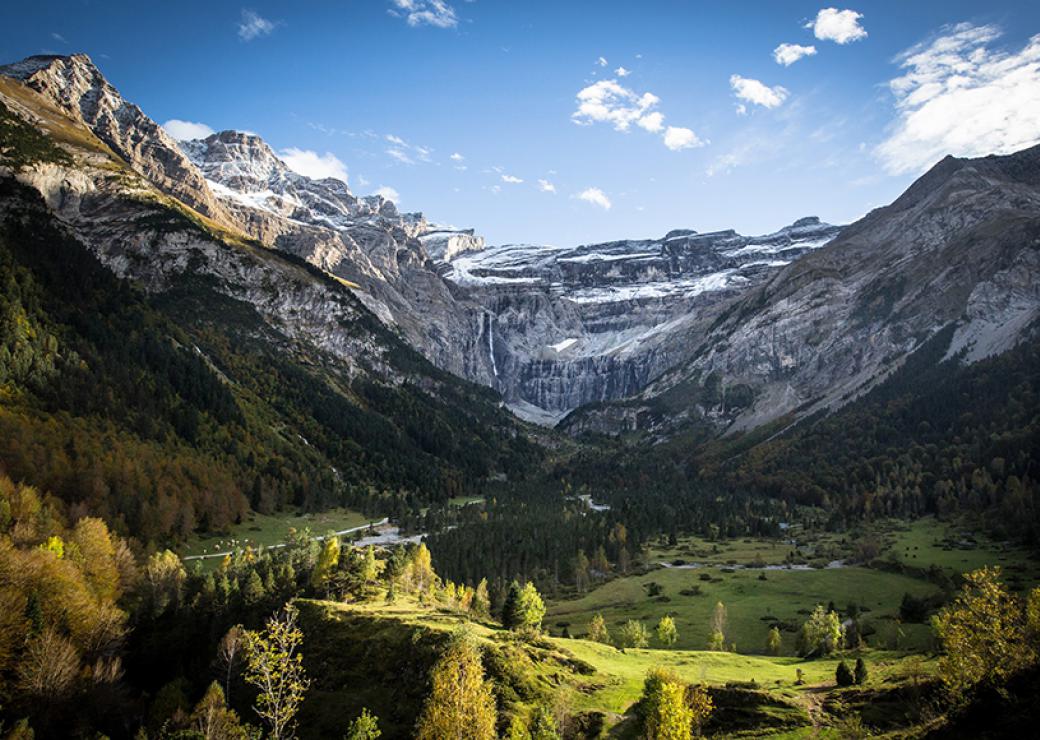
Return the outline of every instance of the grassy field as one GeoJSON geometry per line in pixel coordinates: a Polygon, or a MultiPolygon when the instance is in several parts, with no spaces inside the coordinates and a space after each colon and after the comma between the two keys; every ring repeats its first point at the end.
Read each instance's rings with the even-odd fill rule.
{"type": "MultiPolygon", "coordinates": [[[[833,689],[837,658],[806,661],[793,657],[773,657],[695,650],[622,650],[585,640],[555,637],[526,643],[491,623],[476,623],[450,611],[422,606],[409,597],[400,597],[392,605],[379,598],[364,604],[309,603],[317,612],[305,622],[305,654],[314,651],[324,676],[333,671],[338,678],[330,682],[328,697],[337,699],[339,708],[351,702],[378,708],[377,714],[390,717],[401,702],[419,700],[401,688],[397,674],[390,673],[375,682],[363,656],[379,651],[434,657],[429,646],[459,626],[467,623],[473,634],[491,650],[509,654],[517,667],[507,672],[512,688],[498,688],[524,705],[542,702],[548,690],[569,713],[602,712],[612,724],[621,720],[639,698],[647,671],[658,666],[674,669],[685,681],[722,687],[730,683],[756,682],[758,696],[770,697],[753,711],[756,721],[768,720],[771,714],[787,727],[767,731],[760,727],[754,737],[809,737],[796,728],[797,724],[812,729],[811,711],[820,697],[833,689]],[[804,685],[796,685],[798,669],[803,672],[804,685]],[[354,687],[354,678],[364,683],[354,687]]],[[[925,677],[934,672],[934,661],[870,649],[863,654],[871,669],[868,687],[892,687],[910,676],[925,677]]],[[[314,717],[315,722],[332,728],[341,718],[341,711],[330,717],[314,717]]],[[[620,737],[630,736],[621,724],[620,737]]]]}
{"type": "Polygon", "coordinates": [[[855,602],[864,613],[863,619],[877,631],[870,641],[873,646],[904,650],[924,650],[930,643],[930,628],[926,625],[898,624],[898,608],[904,593],[920,596],[932,594],[937,588],[922,580],[864,568],[852,567],[817,570],[754,571],[705,568],[692,570],[656,569],[644,575],[615,579],[579,598],[551,603],[545,623],[557,634],[565,625],[572,635],[584,635],[588,622],[596,612],[601,613],[613,633],[628,619],[641,620],[651,631],[662,615],[672,615],[679,632],[678,649],[701,649],[707,646],[713,609],[719,600],[726,605],[728,620],[725,639],[743,653],[762,653],[769,628],[777,620],[790,626],[793,631],[782,631],[783,653],[794,654],[796,631],[816,604],[833,602],[840,610],[855,602]],[[649,595],[659,587],[658,596],[649,595]]]}
{"type": "Polygon", "coordinates": [[[234,527],[229,534],[196,536],[188,541],[179,553],[183,556],[201,556],[247,546],[255,548],[260,545],[267,547],[284,541],[291,529],[301,530],[308,527],[315,536],[324,534],[328,531],[339,531],[368,524],[370,520],[362,514],[348,509],[338,508],[319,513],[305,514],[286,512],[269,515],[251,513],[245,521],[234,527]]]}
{"type": "Polygon", "coordinates": [[[990,540],[981,533],[965,525],[941,522],[932,517],[926,517],[909,524],[897,523],[884,536],[889,555],[906,564],[918,567],[937,565],[952,573],[965,573],[985,566],[1000,565],[1005,572],[1006,579],[1020,581],[1024,587],[1040,583],[1040,563],[1033,554],[1020,546],[990,540]]]}

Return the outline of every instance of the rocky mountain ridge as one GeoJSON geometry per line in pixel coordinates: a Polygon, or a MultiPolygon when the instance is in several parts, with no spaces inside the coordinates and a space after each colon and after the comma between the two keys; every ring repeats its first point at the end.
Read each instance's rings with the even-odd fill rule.
{"type": "Polygon", "coordinates": [[[955,327],[945,358],[968,364],[1003,352],[1034,336],[1040,325],[1040,146],[1009,155],[967,159],[948,157],[933,167],[892,204],[875,210],[847,228],[828,246],[802,256],[758,287],[727,305],[723,312],[685,327],[685,340],[698,345],[690,361],[673,368],[627,402],[575,414],[568,422],[572,429],[640,428],[662,432],[682,419],[714,419],[717,426],[737,432],[785,417],[796,419],[836,409],[881,382],[944,327],[955,327]],[[745,386],[754,390],[754,400],[719,417],[720,403],[703,403],[706,380],[724,386],[745,386]],[[667,420],[654,410],[663,398],[686,398],[681,411],[673,406],[667,420]]]}
{"type": "MultiPolygon", "coordinates": [[[[836,407],[883,378],[928,337],[950,322],[959,322],[951,350],[970,360],[1006,349],[1024,336],[1035,319],[1036,256],[1030,242],[1037,198],[1031,154],[976,160],[944,160],[893,204],[844,229],[807,217],[771,234],[749,237],[733,232],[672,231],[660,238],[567,247],[540,245],[487,245],[473,230],[431,225],[422,214],[400,213],[393,203],[377,196],[359,197],[337,179],[313,180],[292,171],[261,138],[228,130],[197,141],[175,142],[109,84],[86,56],[30,58],[0,70],[39,96],[28,109],[42,102],[88,129],[138,176],[141,193],[152,186],[241,240],[276,249],[342,281],[382,323],[440,368],[497,390],[516,414],[549,425],[570,414],[564,427],[573,431],[659,430],[689,420],[705,420],[716,429],[746,429],[789,415],[836,407]],[[662,424],[660,399],[668,398],[668,424],[662,424]]],[[[28,176],[65,218],[75,221],[99,243],[112,244],[119,227],[103,215],[113,204],[91,194],[107,190],[98,173],[41,169],[28,176]]],[[[148,260],[130,256],[124,245],[107,255],[112,269],[151,285],[163,286],[192,260],[198,247],[170,240],[148,260]]],[[[299,305],[272,305],[239,275],[233,280],[270,320],[307,328],[310,336],[334,342],[336,310],[316,305],[302,321],[299,305]]],[[[201,250],[208,261],[224,263],[228,276],[239,271],[224,255],[201,250]]],[[[140,244],[128,221],[120,238],[140,244]]],[[[339,356],[352,363],[351,350],[341,346],[339,356]]]]}

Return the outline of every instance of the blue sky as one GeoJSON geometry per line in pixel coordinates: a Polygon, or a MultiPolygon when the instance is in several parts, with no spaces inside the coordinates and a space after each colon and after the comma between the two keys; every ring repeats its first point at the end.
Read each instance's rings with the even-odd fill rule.
{"type": "Polygon", "coordinates": [[[843,223],[895,198],[928,164],[945,154],[970,155],[1012,150],[1040,140],[1040,37],[1040,2],[853,2],[849,5],[800,2],[721,3],[501,0],[349,0],[332,3],[79,2],[24,3],[5,9],[0,36],[0,59],[10,62],[31,54],[87,52],[121,92],[159,122],[177,120],[257,132],[305,174],[346,173],[355,193],[395,190],[401,207],[456,226],[473,226],[491,242],[582,243],[621,238],[659,236],[674,228],[766,233],[807,214],[843,223]]]}

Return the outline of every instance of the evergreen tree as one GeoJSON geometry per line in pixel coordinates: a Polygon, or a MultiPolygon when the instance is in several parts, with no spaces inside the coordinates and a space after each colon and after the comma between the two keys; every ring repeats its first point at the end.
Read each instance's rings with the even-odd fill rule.
{"type": "Polygon", "coordinates": [[[496,716],[495,703],[490,681],[486,680],[479,650],[473,637],[464,631],[455,634],[431,673],[431,690],[418,722],[416,737],[420,740],[442,740],[448,738],[467,740],[492,740],[495,736],[496,716]]]}
{"type": "Polygon", "coordinates": [[[861,685],[865,683],[868,677],[868,670],[862,657],[858,657],[855,664],[854,673],[854,677],[856,685],[861,685]]]}
{"type": "Polygon", "coordinates": [[[264,599],[266,595],[262,580],[256,570],[251,570],[246,579],[246,584],[242,591],[243,598],[247,606],[256,606],[264,599]]]}
{"type": "Polygon", "coordinates": [[[501,621],[503,626],[507,629],[513,629],[519,624],[518,619],[518,604],[521,592],[521,588],[518,582],[514,580],[510,584],[507,594],[503,603],[501,621]]]}
{"type": "Polygon", "coordinates": [[[838,686],[843,687],[851,686],[855,681],[854,675],[852,671],[843,659],[838,665],[836,669],[836,682],[838,686]]]}

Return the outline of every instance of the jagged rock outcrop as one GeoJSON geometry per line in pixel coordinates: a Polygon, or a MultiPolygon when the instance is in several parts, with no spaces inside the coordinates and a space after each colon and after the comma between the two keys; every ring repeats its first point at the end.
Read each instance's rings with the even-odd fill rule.
{"type": "Polygon", "coordinates": [[[237,229],[237,224],[212,193],[198,171],[183,155],[172,138],[137,106],[123,99],[119,92],[108,82],[86,54],[67,56],[33,56],[16,63],[0,67],[0,74],[21,81],[74,120],[81,123],[125,161],[133,170],[162,191],[225,226],[237,229]]]}

